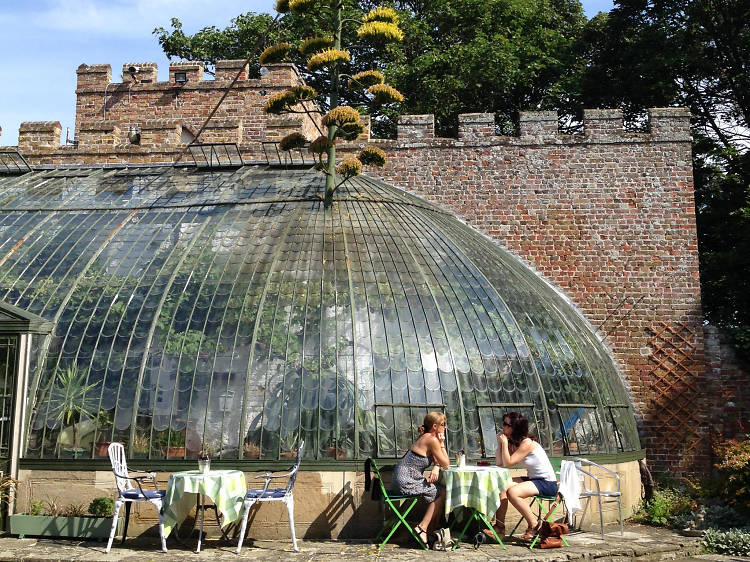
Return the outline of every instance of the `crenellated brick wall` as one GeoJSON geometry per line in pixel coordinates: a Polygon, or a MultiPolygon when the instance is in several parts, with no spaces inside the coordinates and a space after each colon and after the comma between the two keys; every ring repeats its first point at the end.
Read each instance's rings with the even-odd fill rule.
{"type": "MultiPolygon", "coordinates": [[[[435,138],[433,115],[401,116],[396,139],[370,141],[386,151],[389,164],[382,170],[366,171],[443,206],[515,253],[565,293],[584,314],[612,350],[631,394],[650,462],[658,469],[684,473],[709,467],[711,418],[721,383],[705,369],[688,111],[680,108],[651,109],[649,133],[626,133],[619,110],[585,111],[583,135],[559,134],[555,112],[522,113],[519,137],[495,136],[492,114],[460,115],[458,139],[435,138]]],[[[299,130],[311,139],[318,135],[312,120],[305,116],[266,116],[261,109],[270,95],[302,81],[292,65],[272,65],[260,80],[248,80],[244,61],[218,61],[215,80],[202,80],[202,67],[194,63],[172,63],[169,82],[157,82],[154,63],[129,63],[123,66],[123,82],[111,83],[110,65],[81,66],[78,70],[76,134],[79,146],[59,147],[59,123],[23,124],[18,148],[32,165],[131,162],[172,162],[181,158],[186,143],[198,130],[238,71],[242,74],[200,138],[205,142],[238,142],[245,161],[265,161],[260,143],[299,130]],[[181,85],[173,82],[175,72],[186,72],[189,81],[181,85]],[[131,127],[140,132],[140,145],[130,142],[131,127]]],[[[341,145],[341,155],[358,151],[368,140],[368,130],[355,142],[341,145]]]]}

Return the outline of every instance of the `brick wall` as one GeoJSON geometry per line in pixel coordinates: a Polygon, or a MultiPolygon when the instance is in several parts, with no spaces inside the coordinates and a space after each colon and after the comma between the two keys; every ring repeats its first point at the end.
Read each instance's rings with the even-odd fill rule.
{"type": "Polygon", "coordinates": [[[460,118],[458,139],[435,139],[432,116],[408,116],[401,119],[397,141],[372,141],[388,152],[389,162],[379,176],[454,211],[462,219],[516,253],[571,298],[612,349],[627,382],[642,430],[642,443],[656,467],[688,472],[707,468],[710,461],[708,427],[709,383],[703,365],[702,326],[688,112],[680,109],[651,110],[651,133],[625,133],[620,111],[586,111],[584,135],[570,136],[557,133],[557,115],[547,112],[522,115],[520,138],[492,137],[492,115],[467,115],[460,118]]]}
{"type": "MultiPolygon", "coordinates": [[[[642,431],[642,443],[656,468],[684,472],[708,468],[710,415],[719,384],[705,369],[693,192],[689,116],[685,109],[651,109],[649,133],[625,133],[620,112],[615,110],[586,111],[583,135],[563,135],[557,132],[557,115],[552,112],[522,113],[520,137],[495,137],[493,116],[480,113],[460,116],[458,139],[435,138],[432,115],[401,116],[396,140],[372,140],[389,154],[386,169],[369,172],[443,206],[518,255],[569,296],[611,348],[630,391],[642,431]]],[[[292,65],[273,65],[261,80],[247,80],[243,61],[219,61],[215,81],[201,80],[202,69],[193,63],[170,66],[170,81],[178,70],[187,72],[187,83],[155,82],[155,64],[126,63],[122,83],[111,83],[110,65],[79,66],[76,128],[79,147],[52,146],[50,124],[23,124],[48,140],[25,140],[20,152],[33,164],[139,162],[172,162],[184,157],[185,134],[194,136],[237,71],[242,74],[205,132],[205,140],[238,142],[245,161],[265,161],[260,143],[299,129],[312,139],[318,134],[311,118],[296,116],[265,116],[261,109],[269,95],[301,81],[292,65]],[[131,126],[142,133],[139,146],[128,140],[131,126]]],[[[363,146],[370,134],[366,131],[356,142],[341,146],[342,156],[363,146]]]]}
{"type": "Polygon", "coordinates": [[[735,438],[750,433],[750,364],[738,358],[732,346],[725,336],[715,327],[708,325],[704,327],[706,354],[710,375],[718,388],[711,407],[711,415],[717,435],[723,438],[735,438]]]}

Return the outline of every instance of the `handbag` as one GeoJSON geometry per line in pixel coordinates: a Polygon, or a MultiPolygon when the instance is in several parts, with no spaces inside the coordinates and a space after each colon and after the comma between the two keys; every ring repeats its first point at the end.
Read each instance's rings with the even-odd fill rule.
{"type": "Polygon", "coordinates": [[[446,527],[437,529],[433,534],[432,549],[438,551],[448,551],[454,546],[455,542],[451,538],[450,528],[446,527]]]}
{"type": "Polygon", "coordinates": [[[543,549],[560,548],[562,545],[562,539],[558,537],[549,536],[540,540],[540,548],[543,549]]]}
{"type": "Polygon", "coordinates": [[[545,519],[542,523],[539,534],[542,538],[551,537],[555,537],[559,538],[562,534],[568,534],[569,531],[567,523],[551,523],[545,519]]]}

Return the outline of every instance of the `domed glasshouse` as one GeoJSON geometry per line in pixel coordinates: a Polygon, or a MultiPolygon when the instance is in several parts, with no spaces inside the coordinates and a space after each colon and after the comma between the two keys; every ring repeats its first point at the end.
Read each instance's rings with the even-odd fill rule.
{"type": "Polygon", "coordinates": [[[273,461],[290,454],[300,437],[306,441],[305,459],[325,461],[399,456],[409,446],[426,411],[437,410],[447,413],[449,451],[465,449],[470,457],[493,456],[502,412],[516,410],[527,414],[542,445],[555,455],[610,453],[640,450],[632,408],[612,359],[580,314],[557,292],[518,259],[438,207],[375,179],[359,176],[339,187],[333,208],[323,209],[323,176],[313,171],[250,166],[222,171],[170,166],[52,168],[0,179],[0,300],[53,323],[52,333],[30,338],[23,458],[90,458],[106,454],[107,442],[125,442],[129,458],[195,458],[204,447],[224,459],[273,461]]]}

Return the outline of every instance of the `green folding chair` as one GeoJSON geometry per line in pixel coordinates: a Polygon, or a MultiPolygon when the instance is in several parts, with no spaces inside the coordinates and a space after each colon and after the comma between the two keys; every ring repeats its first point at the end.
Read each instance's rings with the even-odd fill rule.
{"type": "MultiPolygon", "coordinates": [[[[564,500],[559,493],[554,496],[537,495],[532,497],[529,505],[532,506],[536,505],[538,512],[537,518],[540,522],[543,519],[548,520],[552,518],[557,510],[564,500]],[[548,508],[544,506],[545,501],[550,506],[548,508]]],[[[561,459],[549,459],[556,474],[559,478],[561,459]]],[[[518,521],[509,535],[511,538],[523,520],[522,516],[518,521]]],[[[533,549],[536,544],[539,540],[539,534],[537,534],[530,544],[529,549],[533,549]]],[[[561,538],[564,545],[569,547],[569,545],[563,534],[561,538]]]]}
{"type": "Polygon", "coordinates": [[[370,465],[377,481],[376,485],[380,487],[381,497],[385,505],[392,511],[392,515],[388,521],[384,524],[383,528],[374,540],[375,543],[379,542],[382,537],[386,535],[378,547],[379,552],[402,524],[408,530],[410,534],[425,551],[429,548],[424,544],[410,524],[405,519],[412,510],[421,496],[400,495],[389,492],[386,488],[375,461],[369,459],[370,465]]]}

